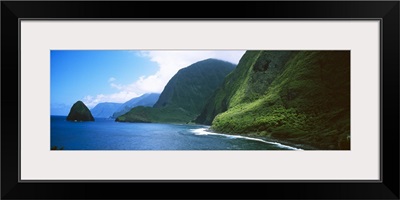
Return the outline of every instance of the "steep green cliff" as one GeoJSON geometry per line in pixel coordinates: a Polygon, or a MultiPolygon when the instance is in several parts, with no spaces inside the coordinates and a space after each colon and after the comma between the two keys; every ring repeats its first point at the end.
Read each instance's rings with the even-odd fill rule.
{"type": "Polygon", "coordinates": [[[229,74],[224,81],[223,85],[214,93],[203,109],[200,115],[196,118],[195,122],[197,123],[210,125],[216,115],[227,110],[230,107],[232,107],[241,102],[250,102],[259,98],[264,95],[269,86],[272,82],[284,69],[283,65],[293,53],[289,51],[247,51],[243,56],[240,61],[234,72],[229,74]]]}
{"type": "Polygon", "coordinates": [[[215,92],[195,122],[208,124],[212,120],[212,129],[218,132],[242,134],[255,134],[280,140],[288,141],[293,143],[310,145],[320,149],[350,149],[350,51],[247,51],[236,68],[225,80],[221,88],[215,92]]]}
{"type": "Polygon", "coordinates": [[[221,84],[224,79],[235,67],[235,65],[231,63],[214,59],[208,59],[206,60],[200,61],[178,71],[170,80],[165,87],[158,100],[152,108],[138,107],[132,109],[127,113],[117,118],[116,121],[127,122],[161,122],[184,123],[192,121],[195,117],[199,115],[208,99],[221,84]]]}

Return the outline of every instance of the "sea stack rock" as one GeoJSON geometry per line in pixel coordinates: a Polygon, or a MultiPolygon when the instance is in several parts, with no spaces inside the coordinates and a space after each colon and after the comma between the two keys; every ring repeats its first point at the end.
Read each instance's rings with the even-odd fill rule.
{"type": "Polygon", "coordinates": [[[90,111],[85,104],[81,101],[77,101],[71,108],[69,113],[67,117],[67,121],[94,121],[94,119],[90,111]]]}

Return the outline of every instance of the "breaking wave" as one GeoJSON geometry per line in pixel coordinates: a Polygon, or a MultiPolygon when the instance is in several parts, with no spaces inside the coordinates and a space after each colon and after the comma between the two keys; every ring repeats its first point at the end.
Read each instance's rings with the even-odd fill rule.
{"type": "Polygon", "coordinates": [[[256,141],[274,145],[279,146],[279,147],[294,150],[302,150],[302,149],[294,147],[293,147],[276,142],[272,142],[257,138],[246,137],[246,136],[233,135],[218,133],[214,133],[207,130],[207,128],[200,128],[196,129],[189,129],[196,135],[215,135],[227,137],[233,139],[243,139],[256,141]]]}

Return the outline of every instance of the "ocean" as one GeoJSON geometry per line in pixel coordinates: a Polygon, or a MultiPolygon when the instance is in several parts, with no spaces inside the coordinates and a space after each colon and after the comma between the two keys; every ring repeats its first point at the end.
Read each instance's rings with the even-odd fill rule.
{"type": "Polygon", "coordinates": [[[74,122],[66,121],[66,116],[51,116],[51,143],[48,148],[55,146],[64,150],[300,150],[292,147],[273,142],[266,141],[261,139],[242,136],[208,132],[208,126],[198,125],[176,124],[144,123],[124,123],[116,122],[112,119],[96,118],[94,122],[74,122]]]}

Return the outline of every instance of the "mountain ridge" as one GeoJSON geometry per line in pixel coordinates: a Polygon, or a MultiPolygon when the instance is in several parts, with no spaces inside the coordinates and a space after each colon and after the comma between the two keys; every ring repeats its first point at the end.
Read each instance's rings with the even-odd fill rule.
{"type": "Polygon", "coordinates": [[[235,134],[251,134],[284,141],[312,146],[318,149],[350,149],[350,51],[247,51],[240,61],[237,67],[225,80],[222,86],[212,96],[195,122],[203,124],[211,124],[211,129],[217,132],[235,134]]]}
{"type": "Polygon", "coordinates": [[[160,95],[159,93],[146,93],[138,97],[133,98],[122,104],[120,106],[118,109],[116,109],[112,115],[113,118],[116,118],[128,112],[133,108],[138,106],[151,107],[155,104],[158,99],[160,95]]]}
{"type": "Polygon", "coordinates": [[[225,61],[214,59],[207,59],[195,63],[179,70],[169,81],[165,87],[158,100],[152,108],[137,107],[125,114],[117,118],[116,121],[131,122],[162,122],[183,123],[187,123],[193,120],[203,108],[205,102],[215,90],[222,82],[226,75],[230,73],[235,68],[234,64],[225,61]]]}
{"type": "Polygon", "coordinates": [[[122,104],[123,103],[105,102],[101,102],[103,103],[98,103],[96,106],[91,109],[91,114],[92,112],[93,117],[98,118],[108,118],[112,117],[112,116],[116,109],[120,107],[122,104]]]}

